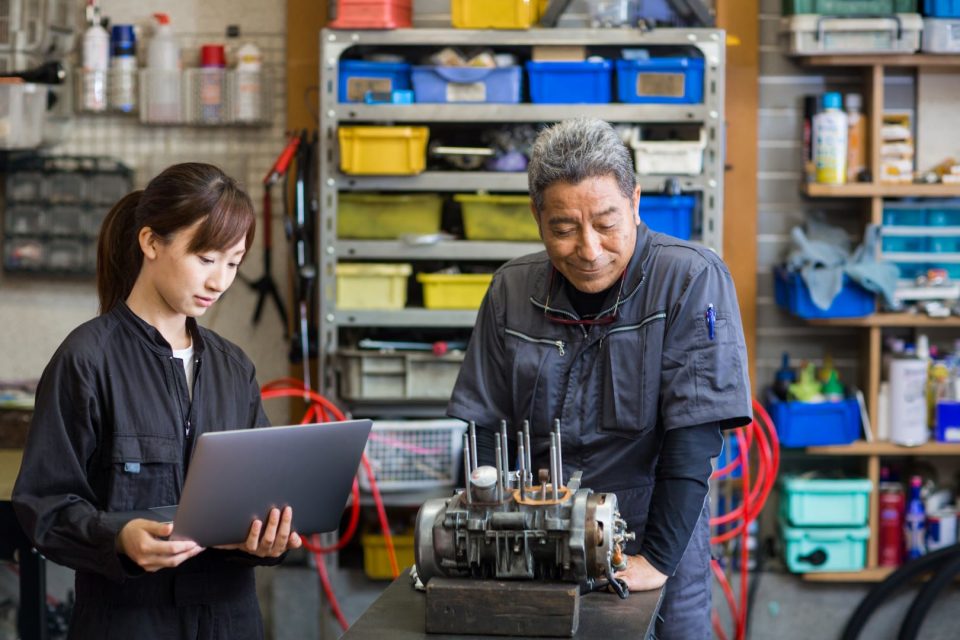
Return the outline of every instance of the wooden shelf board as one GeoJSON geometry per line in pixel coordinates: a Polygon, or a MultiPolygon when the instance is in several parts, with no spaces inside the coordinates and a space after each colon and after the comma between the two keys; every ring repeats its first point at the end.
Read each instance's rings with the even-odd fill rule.
{"type": "Polygon", "coordinates": [[[892,573],[894,569],[893,567],[874,567],[855,572],[835,572],[807,573],[803,574],[803,580],[811,582],[880,582],[892,573]]]}
{"type": "Polygon", "coordinates": [[[951,443],[929,442],[923,445],[912,447],[906,447],[887,442],[875,442],[871,443],[860,440],[847,445],[834,445],[811,447],[805,448],[808,454],[825,455],[866,456],[870,455],[891,456],[911,456],[915,455],[932,456],[960,456],[960,443],[951,443]]]}
{"type": "Polygon", "coordinates": [[[924,315],[908,313],[878,313],[867,316],[852,318],[840,318],[808,319],[808,323],[813,325],[837,327],[902,327],[955,328],[960,327],[960,317],[954,316],[943,318],[935,318],[924,315]]]}
{"type": "Polygon", "coordinates": [[[810,66],[856,67],[863,66],[908,67],[960,67],[960,56],[956,55],[908,54],[904,55],[820,55],[804,56],[800,58],[803,64],[810,66]]]}
{"type": "Polygon", "coordinates": [[[830,185],[814,183],[803,184],[802,192],[809,197],[838,198],[894,197],[947,197],[960,196],[960,184],[907,184],[885,183],[853,183],[841,185],[830,185]]]}

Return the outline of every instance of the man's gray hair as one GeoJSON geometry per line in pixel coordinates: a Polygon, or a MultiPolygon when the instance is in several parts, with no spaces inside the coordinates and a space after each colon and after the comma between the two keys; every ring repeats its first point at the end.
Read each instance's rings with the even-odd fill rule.
{"type": "Polygon", "coordinates": [[[580,117],[563,121],[540,132],[533,146],[528,167],[528,178],[529,192],[538,215],[543,209],[544,191],[555,182],[563,182],[575,185],[587,178],[607,176],[615,177],[623,197],[632,198],[636,185],[633,161],[630,152],[616,131],[608,122],[595,118],[580,117]]]}

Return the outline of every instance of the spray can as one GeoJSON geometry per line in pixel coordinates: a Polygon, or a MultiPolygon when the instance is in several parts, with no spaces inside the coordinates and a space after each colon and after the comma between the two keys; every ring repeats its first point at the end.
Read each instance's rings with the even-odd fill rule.
{"type": "Polygon", "coordinates": [[[910,496],[906,507],[904,521],[905,521],[904,532],[906,547],[906,560],[912,560],[918,558],[926,553],[926,517],[924,505],[921,496],[922,480],[920,476],[912,476],[910,482],[910,496]]]}
{"type": "Polygon", "coordinates": [[[848,132],[847,115],[841,110],[842,102],[841,94],[830,91],[823,96],[823,110],[813,118],[813,153],[816,170],[816,182],[826,184],[844,184],[846,180],[846,171],[848,132]]]}
{"type": "Polygon", "coordinates": [[[926,443],[930,437],[927,422],[926,386],[927,382],[928,363],[920,358],[903,356],[891,360],[889,368],[890,416],[890,441],[905,446],[916,446],[926,443]]]}
{"type": "Polygon", "coordinates": [[[136,76],[137,72],[136,41],[133,25],[127,24],[116,24],[111,28],[110,89],[110,106],[124,112],[132,112],[136,107],[136,76]]]}
{"type": "Polygon", "coordinates": [[[84,33],[82,43],[82,89],[80,98],[83,110],[88,111],[101,112],[107,110],[107,72],[109,64],[110,44],[110,35],[101,23],[102,20],[99,7],[91,0],[86,6],[86,19],[88,23],[88,27],[84,33]]]}
{"type": "Polygon", "coordinates": [[[879,505],[878,558],[880,566],[895,567],[902,564],[904,547],[904,520],[905,498],[902,486],[898,483],[882,480],[879,485],[879,505]]]}
{"type": "Polygon", "coordinates": [[[201,49],[201,62],[199,72],[199,97],[200,111],[199,118],[201,123],[220,123],[224,121],[224,93],[226,58],[224,45],[203,45],[201,49]]]}
{"type": "Polygon", "coordinates": [[[235,119],[239,122],[257,122],[263,117],[262,98],[262,55],[260,49],[253,43],[246,43],[237,50],[237,62],[235,70],[235,119]]]}

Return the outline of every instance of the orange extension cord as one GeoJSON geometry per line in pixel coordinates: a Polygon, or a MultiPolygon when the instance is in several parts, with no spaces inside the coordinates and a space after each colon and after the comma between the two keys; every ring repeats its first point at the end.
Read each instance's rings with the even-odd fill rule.
{"type": "MultiPolygon", "coordinates": [[[[347,420],[342,411],[328,399],[306,387],[302,381],[291,378],[282,378],[264,384],[261,389],[262,399],[298,397],[308,402],[308,408],[302,419],[301,424],[347,420]]],[[[360,498],[358,481],[355,477],[352,488],[352,503],[350,517],[347,527],[336,544],[326,547],[320,545],[319,535],[314,534],[309,540],[304,536],[303,543],[305,548],[313,554],[321,582],[332,611],[341,627],[345,630],[349,628],[349,624],[343,615],[329,579],[323,555],[342,549],[354,536],[358,525],[360,510],[360,498]]],[[[399,573],[396,555],[382,498],[371,466],[365,454],[362,454],[361,461],[368,479],[382,530],[393,577],[397,577],[399,573]]]]}

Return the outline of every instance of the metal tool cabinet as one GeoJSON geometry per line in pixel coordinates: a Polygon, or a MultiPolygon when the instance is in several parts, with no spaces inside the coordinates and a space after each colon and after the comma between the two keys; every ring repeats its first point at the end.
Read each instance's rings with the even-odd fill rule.
{"type": "MultiPolygon", "coordinates": [[[[576,115],[596,116],[614,123],[697,123],[705,130],[707,143],[701,175],[672,177],[684,192],[698,193],[701,201],[702,235],[698,240],[716,251],[721,252],[723,199],[725,32],[713,29],[662,29],[646,32],[630,29],[532,29],[527,31],[440,29],[403,29],[391,31],[353,31],[324,29],[321,33],[319,204],[320,214],[317,243],[319,258],[319,338],[318,361],[322,392],[338,399],[333,363],[341,347],[340,330],[346,327],[439,328],[472,327],[477,312],[406,308],[394,311],[339,310],[336,305],[336,263],[341,260],[463,260],[499,263],[543,248],[539,243],[458,240],[426,246],[412,246],[399,241],[340,240],[336,235],[338,195],[341,191],[456,192],[484,191],[526,193],[527,173],[428,171],[413,176],[353,176],[339,172],[338,128],[343,124],[403,124],[427,126],[433,123],[524,123],[554,122],[576,115]],[[353,47],[386,48],[393,52],[407,50],[418,57],[425,50],[467,45],[526,52],[534,45],[578,45],[602,47],[686,47],[698,50],[705,62],[703,104],[450,104],[372,105],[338,102],[338,67],[342,55],[353,47]]],[[[639,176],[644,193],[661,192],[670,176],[639,176]]],[[[432,415],[442,415],[443,404],[437,404],[432,415]]]]}

